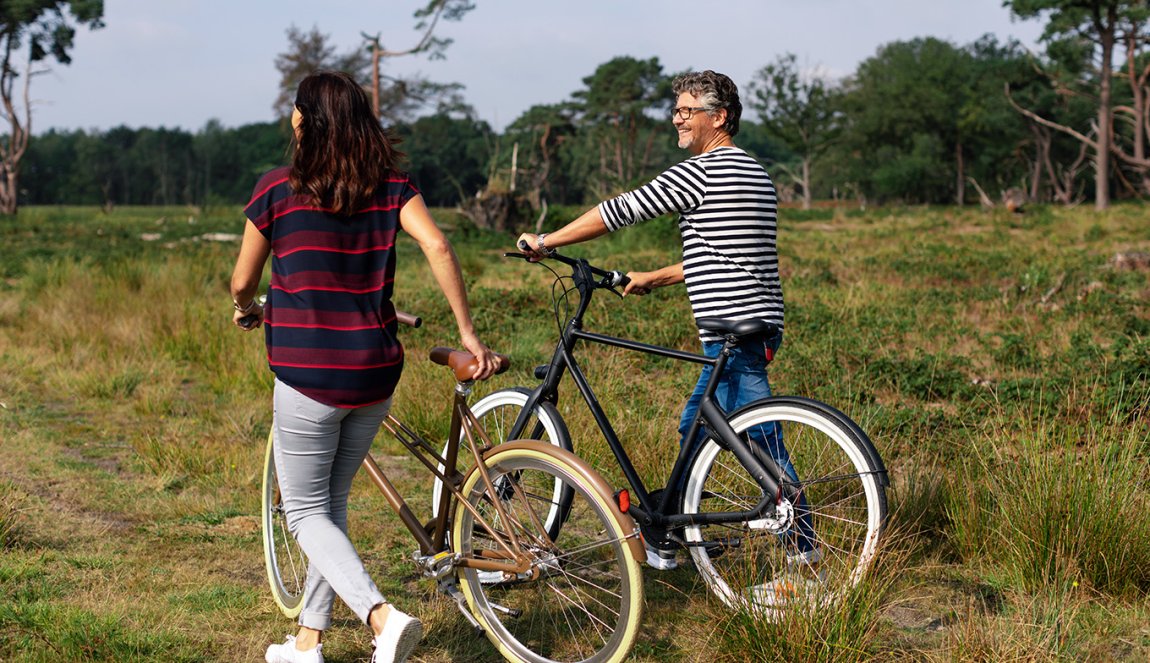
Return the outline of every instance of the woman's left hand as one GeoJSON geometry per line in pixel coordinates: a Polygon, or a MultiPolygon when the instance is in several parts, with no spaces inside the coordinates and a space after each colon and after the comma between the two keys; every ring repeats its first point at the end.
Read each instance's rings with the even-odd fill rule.
{"type": "Polygon", "coordinates": [[[264,307],[257,302],[253,302],[252,308],[245,312],[237,310],[233,312],[233,323],[245,331],[251,331],[261,326],[264,319],[264,307]]]}

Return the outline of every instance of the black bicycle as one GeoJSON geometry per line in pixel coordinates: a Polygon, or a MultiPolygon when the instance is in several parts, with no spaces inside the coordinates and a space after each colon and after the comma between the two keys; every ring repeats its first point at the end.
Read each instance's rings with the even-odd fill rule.
{"type": "MultiPolygon", "coordinates": [[[[832,602],[860,580],[877,553],[886,515],[887,470],[869,437],[847,415],[824,403],[801,397],[771,396],[726,414],[712,399],[731,350],[744,340],[778,332],[762,321],[697,320],[698,326],[723,336],[725,346],[716,358],[587,331],[583,319],[595,291],[625,286],[625,274],[593,267],[585,260],[554,254],[549,258],[571,267],[571,276],[557,276],[553,306],[562,331],[549,364],[535,368],[541,383],[533,389],[518,387],[496,391],[473,405],[473,412],[493,440],[537,439],[571,450],[570,434],[556,407],[562,376],[570,374],[634,494],[617,496],[641,527],[649,550],[686,549],[711,590],[727,605],[755,610],[777,617],[788,605],[832,602]],[[703,442],[681,448],[664,488],[648,491],[574,356],[580,341],[714,367],[697,418],[685,439],[703,442]],[[573,291],[580,295],[573,314],[564,317],[559,310],[573,291]]],[[[562,527],[562,509],[555,509],[545,525],[552,534],[562,527]]],[[[557,485],[553,499],[565,499],[557,485]]]]}

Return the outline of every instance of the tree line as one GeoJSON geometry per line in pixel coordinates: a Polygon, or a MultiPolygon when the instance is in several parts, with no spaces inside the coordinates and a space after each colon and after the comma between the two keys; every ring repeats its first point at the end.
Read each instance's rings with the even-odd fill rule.
{"type": "MultiPolygon", "coordinates": [[[[763,161],[774,177],[782,199],[809,206],[818,199],[873,203],[1020,205],[1029,201],[1071,204],[1150,196],[1150,33],[1146,0],[1009,0],[1005,3],[1017,17],[1046,19],[1045,53],[1031,53],[1018,43],[988,35],[965,46],[929,37],[885,44],[846,78],[834,79],[784,53],[761,67],[749,81],[739,81],[744,105],[743,126],[735,142],[763,161]]],[[[431,37],[438,11],[458,20],[473,4],[432,0],[424,11],[423,38],[413,49],[387,50],[365,33],[368,46],[339,55],[320,31],[288,30],[288,50],[276,59],[282,78],[276,114],[285,115],[299,78],[318,67],[352,70],[373,94],[382,120],[402,138],[408,166],[432,206],[461,206],[480,226],[523,226],[544,214],[549,204],[583,205],[638,185],[684,156],[675,146],[669,120],[671,73],[655,58],[618,57],[598,66],[567,99],[532,106],[499,133],[476,116],[459,86],[392,79],[381,73],[381,58],[443,49],[448,43],[431,37]]],[[[30,142],[22,164],[21,202],[36,204],[208,204],[244,202],[258,173],[285,160],[289,137],[283,120],[228,129],[213,121],[198,131],[120,127],[106,131],[45,132],[30,142]]]]}

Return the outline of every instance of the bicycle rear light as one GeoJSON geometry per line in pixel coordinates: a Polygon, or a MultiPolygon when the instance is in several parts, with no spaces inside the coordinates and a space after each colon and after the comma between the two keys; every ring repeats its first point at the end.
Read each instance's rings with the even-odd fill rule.
{"type": "Polygon", "coordinates": [[[631,502],[630,501],[629,491],[626,489],[621,489],[615,493],[616,502],[619,508],[622,513],[627,513],[629,510],[631,502]]]}

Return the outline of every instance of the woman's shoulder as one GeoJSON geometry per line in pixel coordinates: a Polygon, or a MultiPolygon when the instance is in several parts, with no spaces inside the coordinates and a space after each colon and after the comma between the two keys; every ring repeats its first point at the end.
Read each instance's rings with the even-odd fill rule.
{"type": "Polygon", "coordinates": [[[272,189],[278,186],[290,186],[288,183],[290,172],[290,167],[286,166],[281,166],[268,171],[260,177],[253,189],[253,199],[267,193],[272,189]]]}
{"type": "Polygon", "coordinates": [[[384,179],[381,191],[386,195],[401,195],[407,198],[420,193],[418,188],[415,182],[408,172],[393,169],[389,171],[384,175],[384,179]]]}
{"type": "Polygon", "coordinates": [[[261,176],[256,185],[256,190],[262,190],[268,188],[277,184],[287,182],[290,174],[290,166],[285,165],[274,168],[266,172],[261,176]]]}
{"type": "Polygon", "coordinates": [[[291,194],[289,179],[290,168],[285,166],[270,170],[260,177],[253,189],[252,195],[246,207],[249,209],[269,207],[274,201],[291,194]]]}
{"type": "Polygon", "coordinates": [[[412,178],[408,172],[395,169],[393,169],[386,172],[384,176],[385,183],[407,183],[412,182],[412,178]]]}

